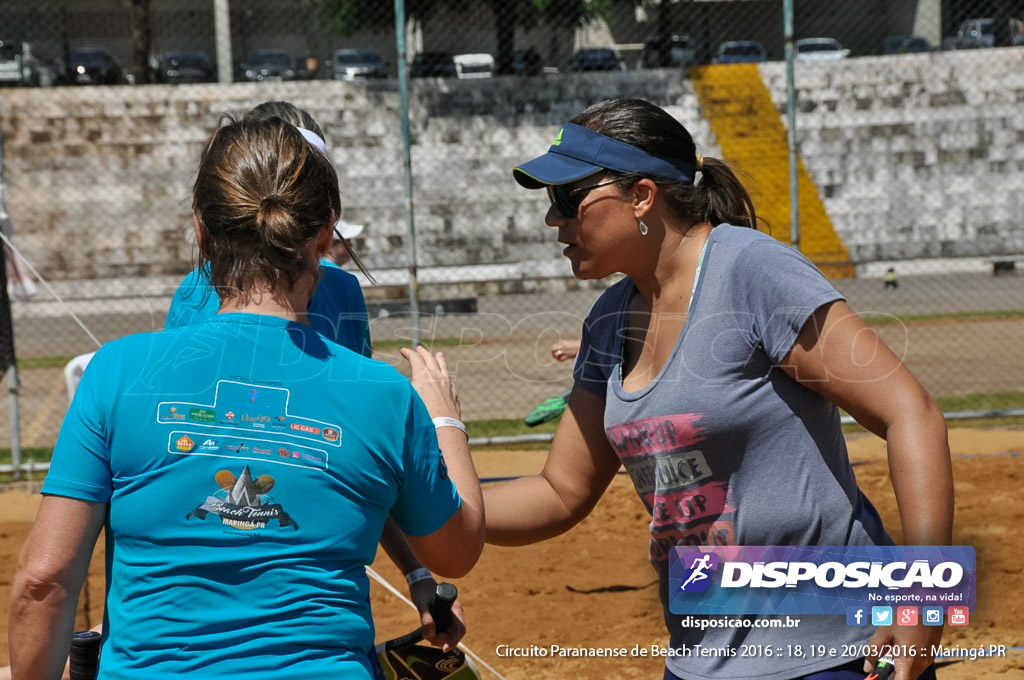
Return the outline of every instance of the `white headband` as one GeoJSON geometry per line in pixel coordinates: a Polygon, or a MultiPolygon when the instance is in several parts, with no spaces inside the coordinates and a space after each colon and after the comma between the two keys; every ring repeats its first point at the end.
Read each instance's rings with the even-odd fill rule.
{"type": "Polygon", "coordinates": [[[327,148],[324,140],[317,134],[307,129],[296,126],[296,130],[301,134],[308,143],[321,152],[324,156],[328,156],[327,148]]]}

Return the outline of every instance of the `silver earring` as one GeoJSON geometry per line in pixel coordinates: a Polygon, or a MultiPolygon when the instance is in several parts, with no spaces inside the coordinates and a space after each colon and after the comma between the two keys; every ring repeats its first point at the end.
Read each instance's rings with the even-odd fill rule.
{"type": "Polygon", "coordinates": [[[642,217],[640,217],[638,223],[639,230],[642,236],[646,236],[649,231],[648,225],[644,221],[642,217]]]}

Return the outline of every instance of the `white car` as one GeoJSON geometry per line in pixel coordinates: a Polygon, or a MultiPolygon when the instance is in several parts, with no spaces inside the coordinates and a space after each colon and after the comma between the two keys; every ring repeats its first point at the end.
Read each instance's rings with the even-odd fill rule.
{"type": "Polygon", "coordinates": [[[478,53],[474,54],[464,54],[454,55],[454,59],[456,70],[456,74],[459,79],[467,79],[488,78],[492,76],[495,68],[495,61],[492,55],[484,53],[478,53]]]}
{"type": "Polygon", "coordinates": [[[0,39],[0,85],[51,86],[55,79],[55,74],[38,59],[32,55],[30,43],[0,39]]]}
{"type": "Polygon", "coordinates": [[[830,38],[807,38],[795,41],[795,58],[804,61],[819,61],[836,60],[846,58],[850,53],[850,49],[844,49],[838,40],[830,38]]]}

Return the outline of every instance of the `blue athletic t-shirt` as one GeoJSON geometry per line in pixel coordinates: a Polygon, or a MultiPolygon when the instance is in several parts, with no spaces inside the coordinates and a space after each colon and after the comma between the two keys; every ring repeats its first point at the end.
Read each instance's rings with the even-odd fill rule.
{"type": "Polygon", "coordinates": [[[176,330],[135,335],[107,343],[91,361],[62,427],[42,493],[110,504],[106,527],[108,588],[100,679],[260,678],[369,677],[368,656],[374,638],[364,566],[372,562],[385,520],[390,515],[408,535],[426,535],[442,527],[461,503],[444,465],[429,414],[407,379],[387,365],[360,356],[325,339],[305,325],[270,316],[230,313],[176,330]]]}
{"type": "MultiPolygon", "coordinates": [[[[330,340],[368,357],[372,354],[366,305],[360,286],[356,277],[340,268],[332,262],[322,258],[320,262],[320,280],[316,287],[307,313],[312,327],[330,340]]],[[[165,329],[177,328],[208,319],[219,312],[220,300],[210,281],[209,264],[189,273],[175,292],[165,322],[165,329]]]]}

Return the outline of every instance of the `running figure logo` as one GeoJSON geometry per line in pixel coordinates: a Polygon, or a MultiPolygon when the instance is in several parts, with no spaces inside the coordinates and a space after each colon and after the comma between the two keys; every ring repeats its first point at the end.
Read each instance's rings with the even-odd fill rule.
{"type": "Polygon", "coordinates": [[[692,593],[707,591],[711,583],[711,574],[719,567],[719,556],[715,553],[695,553],[684,553],[681,558],[684,565],[688,565],[684,574],[684,580],[679,589],[685,592],[692,593]]]}

